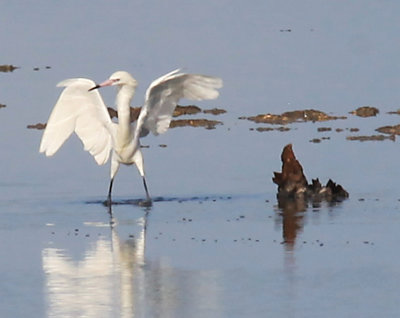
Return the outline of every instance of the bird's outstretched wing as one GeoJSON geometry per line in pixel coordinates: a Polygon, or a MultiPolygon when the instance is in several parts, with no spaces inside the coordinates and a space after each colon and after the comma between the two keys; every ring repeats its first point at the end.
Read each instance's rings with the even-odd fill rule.
{"type": "Polygon", "coordinates": [[[167,74],[153,81],[146,92],[145,99],[145,103],[142,109],[137,122],[135,132],[135,138],[146,135],[150,131],[156,135],[164,133],[169,127],[173,112],[180,98],[193,100],[216,99],[219,95],[218,88],[221,88],[223,84],[222,79],[215,77],[203,75],[179,73],[179,69],[167,74]]]}
{"type": "Polygon", "coordinates": [[[89,151],[99,165],[105,164],[109,157],[112,146],[112,128],[113,124],[111,120],[101,96],[97,90],[87,91],[96,85],[92,80],[81,78],[63,80],[56,86],[61,87],[65,87],[52,111],[42,138],[39,151],[45,153],[47,157],[54,155],[70,135],[74,132],[78,135],[82,142],[86,151],[89,151]]]}

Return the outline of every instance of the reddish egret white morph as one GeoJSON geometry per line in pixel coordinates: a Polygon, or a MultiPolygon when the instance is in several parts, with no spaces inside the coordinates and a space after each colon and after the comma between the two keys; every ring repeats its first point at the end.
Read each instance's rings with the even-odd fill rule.
{"type": "Polygon", "coordinates": [[[121,164],[130,165],[135,164],[142,178],[146,194],[146,203],[151,204],[151,200],[146,184],[143,158],[141,150],[139,137],[146,136],[150,131],[155,135],[163,133],[168,129],[174,109],[181,98],[193,100],[216,99],[219,94],[217,89],[222,87],[222,82],[220,78],[203,75],[181,73],[177,69],[153,81],[146,92],[144,105],[136,122],[131,125],[130,118],[130,102],[135,92],[137,81],[128,73],[124,71],[119,71],[112,74],[109,79],[97,86],[91,79],[79,78],[68,79],[59,83],[57,87],[65,87],[52,111],[42,138],[39,151],[48,156],[54,155],[70,135],[75,132],[81,140],[84,146],[84,150],[89,151],[99,165],[103,165],[108,161],[111,150],[111,177],[109,187],[107,204],[111,205],[111,195],[114,178],[121,164]],[[118,124],[112,121],[101,96],[97,89],[106,86],[117,86],[117,91],[116,101],[118,113],[118,124]]]}

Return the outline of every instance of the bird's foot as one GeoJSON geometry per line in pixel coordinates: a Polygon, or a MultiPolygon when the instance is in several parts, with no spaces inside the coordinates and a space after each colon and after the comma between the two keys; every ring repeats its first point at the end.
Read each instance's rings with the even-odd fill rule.
{"type": "Polygon", "coordinates": [[[142,207],[151,207],[152,205],[152,200],[149,198],[145,199],[147,200],[139,201],[138,205],[142,207]]]}
{"type": "Polygon", "coordinates": [[[106,200],[103,202],[104,206],[111,208],[112,204],[112,202],[111,197],[108,197],[107,200],[106,200]]]}

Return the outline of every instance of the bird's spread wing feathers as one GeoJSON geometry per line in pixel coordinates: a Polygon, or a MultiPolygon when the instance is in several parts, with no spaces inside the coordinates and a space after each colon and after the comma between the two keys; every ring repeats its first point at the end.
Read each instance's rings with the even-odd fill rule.
{"type": "Polygon", "coordinates": [[[91,153],[99,165],[106,163],[109,157],[112,146],[112,128],[113,124],[111,120],[101,96],[97,90],[87,91],[96,85],[92,80],[80,78],[75,78],[62,81],[56,86],[65,88],[61,94],[50,116],[41,141],[40,152],[44,152],[47,156],[51,156],[56,153],[69,136],[74,132],[77,134],[83,143],[85,150],[91,153]]]}
{"type": "Polygon", "coordinates": [[[203,75],[179,73],[179,69],[167,74],[153,81],[146,92],[145,103],[139,116],[136,127],[135,138],[145,135],[150,131],[156,135],[164,133],[169,127],[173,112],[180,98],[184,98],[192,100],[214,99],[218,97],[219,93],[217,89],[222,87],[223,83],[220,78],[203,75]]]}

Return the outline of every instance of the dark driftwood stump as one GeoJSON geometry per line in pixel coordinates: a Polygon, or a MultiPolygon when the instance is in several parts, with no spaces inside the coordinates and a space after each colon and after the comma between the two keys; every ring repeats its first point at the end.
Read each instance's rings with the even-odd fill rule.
{"type": "Polygon", "coordinates": [[[340,185],[335,183],[330,178],[325,186],[322,186],[318,178],[316,179],[312,179],[312,183],[309,185],[307,179],[303,172],[303,168],[295,156],[291,144],[284,146],[281,157],[282,163],[282,172],[274,172],[273,182],[278,185],[278,198],[289,198],[302,197],[306,199],[315,199],[331,201],[341,201],[349,196],[348,192],[340,185]]]}

